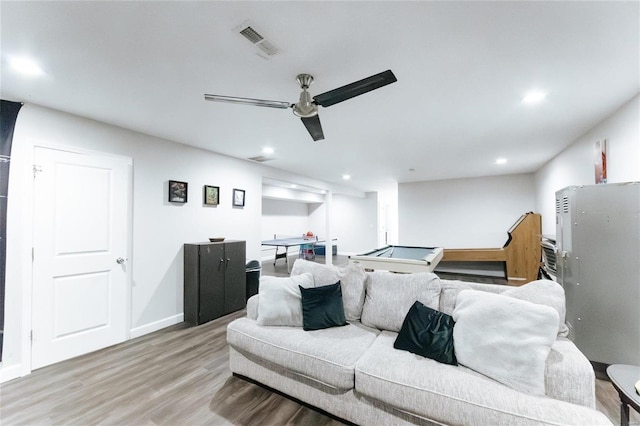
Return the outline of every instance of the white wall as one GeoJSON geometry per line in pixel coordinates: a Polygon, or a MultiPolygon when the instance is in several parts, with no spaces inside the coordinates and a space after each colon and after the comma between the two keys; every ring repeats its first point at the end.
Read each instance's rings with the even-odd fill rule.
{"type": "Polygon", "coordinates": [[[293,236],[301,236],[309,230],[309,211],[308,204],[295,201],[267,199],[263,198],[262,203],[262,208],[261,237],[263,240],[272,239],[275,235],[284,237],[293,236]]]}
{"type": "Polygon", "coordinates": [[[507,239],[507,231],[521,215],[535,208],[534,174],[511,175],[399,184],[398,196],[399,224],[399,245],[436,246],[448,248],[485,248],[502,247],[507,239]]]}
{"type": "Polygon", "coordinates": [[[377,193],[367,193],[365,198],[361,198],[337,195],[333,196],[332,213],[332,231],[333,237],[338,239],[335,244],[338,246],[338,252],[342,254],[354,254],[366,252],[377,248],[377,193]]]}
{"type": "Polygon", "coordinates": [[[398,186],[397,182],[383,184],[378,193],[377,211],[378,217],[377,229],[378,233],[377,243],[376,247],[382,247],[388,244],[398,244],[399,238],[399,219],[398,186]]]}
{"type": "Polygon", "coordinates": [[[131,335],[135,337],[182,320],[183,304],[183,276],[182,247],[185,242],[201,242],[212,236],[247,240],[247,258],[255,258],[260,255],[261,193],[262,179],[260,166],[253,164],[45,108],[27,104],[21,110],[15,129],[9,191],[12,195],[8,211],[7,267],[5,348],[0,379],[15,374],[17,365],[22,373],[29,372],[28,343],[30,312],[32,217],[33,198],[32,171],[34,146],[62,146],[124,156],[133,157],[133,252],[129,254],[133,280],[131,291],[131,335]],[[189,202],[184,205],[173,205],[167,202],[167,182],[170,178],[189,182],[189,202]],[[216,207],[202,206],[202,189],[205,184],[220,186],[220,205],[216,207]],[[232,188],[246,189],[246,206],[241,209],[231,207],[232,188]]]}
{"type": "MultiPolygon", "coordinates": [[[[326,200],[322,203],[312,203],[308,204],[308,227],[314,234],[324,238],[326,238],[326,200]]],[[[337,223],[333,222],[333,226],[330,230],[331,234],[331,238],[338,238],[335,227],[337,223]]],[[[335,202],[335,195],[331,194],[332,200],[333,205],[335,202]]]]}
{"type": "Polygon", "coordinates": [[[536,196],[536,210],[542,214],[543,235],[555,235],[555,192],[567,186],[574,185],[590,185],[595,184],[594,157],[594,146],[596,141],[604,139],[608,140],[607,171],[608,183],[640,181],[640,93],[635,96],[604,120],[575,141],[566,149],[541,168],[535,174],[536,196]]]}

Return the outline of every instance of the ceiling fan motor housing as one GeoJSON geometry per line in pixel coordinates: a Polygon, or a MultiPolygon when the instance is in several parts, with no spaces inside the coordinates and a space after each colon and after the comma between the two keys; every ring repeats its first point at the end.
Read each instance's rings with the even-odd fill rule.
{"type": "Polygon", "coordinates": [[[313,81],[313,77],[309,74],[299,74],[297,77],[297,81],[302,89],[300,96],[299,102],[293,105],[293,113],[299,117],[312,117],[318,115],[318,110],[317,105],[314,104],[311,95],[307,90],[313,81]]]}
{"type": "Polygon", "coordinates": [[[293,105],[293,112],[296,116],[301,117],[310,117],[314,116],[318,114],[318,109],[316,105],[312,103],[312,99],[310,94],[305,90],[300,94],[300,98],[299,102],[293,105]]]}

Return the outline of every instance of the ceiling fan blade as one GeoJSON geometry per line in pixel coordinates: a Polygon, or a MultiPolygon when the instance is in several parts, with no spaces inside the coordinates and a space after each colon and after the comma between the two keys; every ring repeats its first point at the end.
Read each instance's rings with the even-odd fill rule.
{"type": "Polygon", "coordinates": [[[228,96],[205,94],[204,96],[205,100],[232,103],[266,107],[286,109],[292,106],[289,102],[268,100],[257,99],[236,97],[228,96]]]}
{"type": "Polygon", "coordinates": [[[383,72],[341,87],[318,95],[314,96],[314,103],[323,107],[327,107],[379,88],[397,81],[397,80],[391,69],[383,72]]]}
{"type": "Polygon", "coordinates": [[[303,123],[312,137],[314,141],[323,140],[324,136],[321,125],[320,120],[318,115],[310,117],[300,117],[303,123]]]}

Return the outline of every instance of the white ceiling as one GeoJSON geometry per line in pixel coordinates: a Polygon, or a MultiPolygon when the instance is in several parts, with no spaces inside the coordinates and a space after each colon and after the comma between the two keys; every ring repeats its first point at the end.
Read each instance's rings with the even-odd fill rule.
{"type": "Polygon", "coordinates": [[[348,185],[360,190],[372,190],[389,181],[404,182],[532,172],[640,91],[640,2],[520,2],[433,2],[429,1],[281,2],[5,2],[0,3],[2,62],[1,98],[31,102],[239,158],[259,156],[265,145],[276,149],[268,165],[318,179],[344,184],[341,177],[345,172],[353,176],[348,185]],[[301,122],[291,111],[203,101],[204,93],[297,102],[300,90],[294,78],[303,71],[316,77],[310,93],[318,94],[388,69],[394,72],[399,82],[328,108],[319,108],[326,140],[314,143],[301,122]],[[248,19],[281,50],[268,61],[258,56],[250,43],[231,30],[248,19]],[[22,55],[33,57],[46,72],[41,78],[26,78],[15,73],[8,65],[9,58],[22,55]],[[526,91],[537,88],[548,93],[547,99],[537,106],[520,103],[526,91]],[[493,164],[497,157],[509,158],[505,166],[493,164]]]}

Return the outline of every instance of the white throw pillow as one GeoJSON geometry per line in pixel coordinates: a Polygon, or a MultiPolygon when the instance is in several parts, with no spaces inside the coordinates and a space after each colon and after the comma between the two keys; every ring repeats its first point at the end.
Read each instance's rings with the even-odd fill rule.
{"type": "Polygon", "coordinates": [[[534,303],[546,305],[552,307],[558,312],[559,318],[559,326],[558,335],[562,337],[566,337],[569,331],[565,323],[566,310],[565,297],[565,293],[563,287],[557,282],[543,279],[530,282],[522,286],[512,288],[502,293],[503,295],[513,297],[534,303]]]}
{"type": "Polygon", "coordinates": [[[537,395],[545,395],[544,371],[546,359],[555,340],[558,328],[558,314],[556,310],[548,306],[533,303],[502,295],[473,290],[463,290],[458,294],[455,308],[452,315],[455,322],[453,334],[455,354],[459,363],[517,390],[537,395]]]}
{"type": "Polygon", "coordinates": [[[294,277],[284,277],[262,276],[259,283],[259,291],[258,314],[257,322],[259,325],[272,326],[289,326],[302,327],[303,323],[301,295],[299,286],[306,288],[314,287],[314,283],[313,276],[309,273],[305,273],[294,277]]]}

